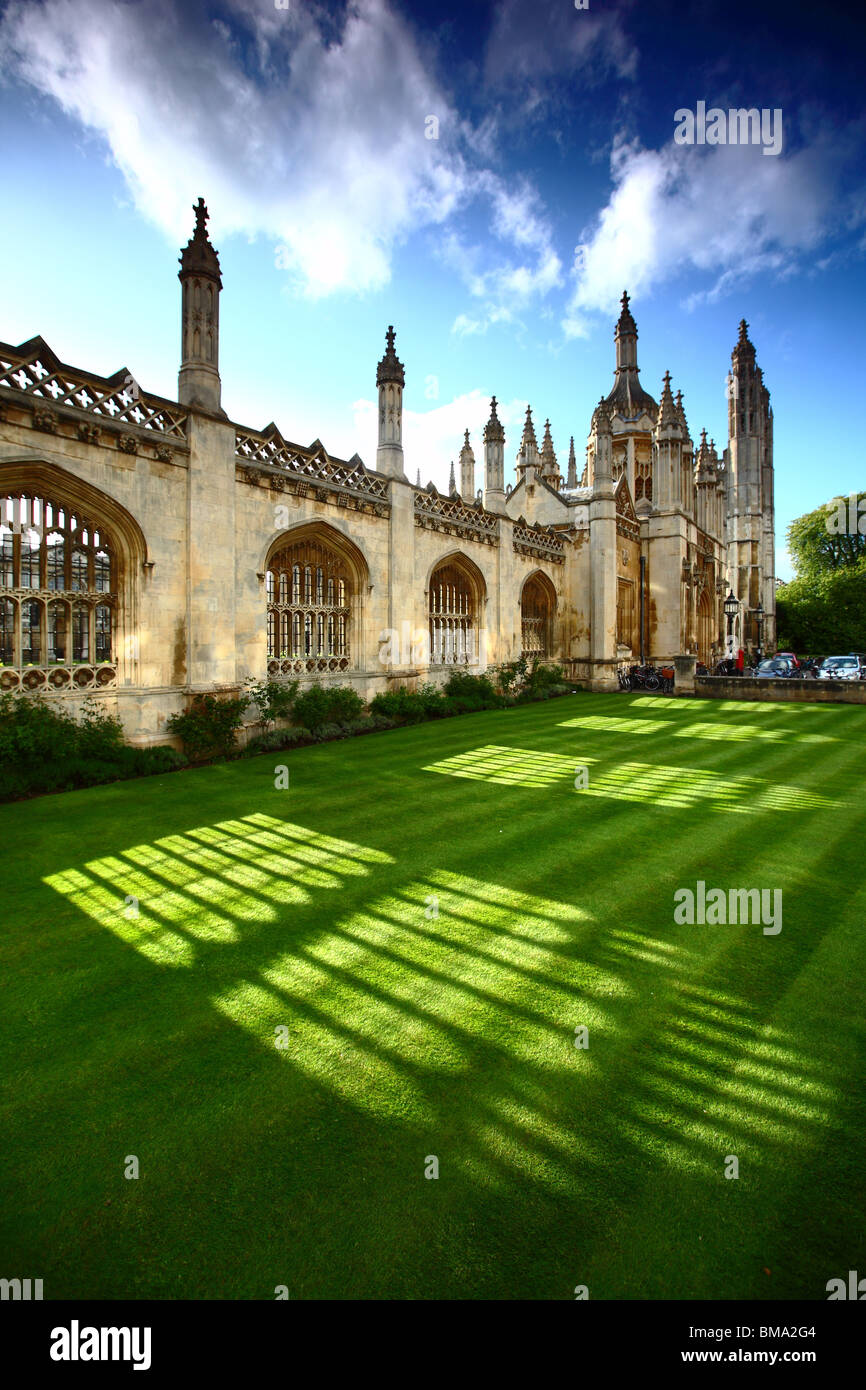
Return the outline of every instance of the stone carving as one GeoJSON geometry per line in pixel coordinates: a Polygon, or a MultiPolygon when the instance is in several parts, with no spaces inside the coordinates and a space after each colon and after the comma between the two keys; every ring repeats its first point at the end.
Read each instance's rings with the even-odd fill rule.
{"type": "Polygon", "coordinates": [[[33,418],[33,427],[38,430],[52,434],[56,434],[58,430],[58,417],[56,412],[48,408],[38,408],[34,411],[33,418]]]}

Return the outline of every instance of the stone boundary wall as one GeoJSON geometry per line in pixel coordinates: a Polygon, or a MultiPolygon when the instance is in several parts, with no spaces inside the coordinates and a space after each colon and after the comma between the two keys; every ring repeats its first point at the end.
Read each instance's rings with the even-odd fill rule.
{"type": "Polygon", "coordinates": [[[828,702],[866,704],[866,681],[849,682],[840,680],[798,679],[785,678],[756,680],[744,677],[695,676],[693,691],[683,692],[700,697],[764,701],[809,703],[828,702]]]}

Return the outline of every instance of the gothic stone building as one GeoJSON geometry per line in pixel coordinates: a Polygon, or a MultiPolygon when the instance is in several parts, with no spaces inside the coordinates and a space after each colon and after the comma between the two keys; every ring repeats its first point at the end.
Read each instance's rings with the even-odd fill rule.
{"type": "Polygon", "coordinates": [[[757,642],[754,609],[763,604],[765,647],[775,642],[772,411],[744,321],[733,353],[728,393],[728,446],[720,459],[704,431],[695,449],[679,393],[673,397],[667,374],[659,403],[639,384],[636,325],[625,294],[615,334],[616,364],[614,386],[594,410],[582,474],[578,480],[573,438],[563,479],[547,424],[540,450],[529,409],[517,455],[515,483],[505,484],[505,434],[493,401],[483,436],[483,487],[476,492],[476,462],[467,431],[449,496],[407,480],[401,437],[403,374],[391,328],[378,370],[379,438],[375,469],[333,457],[319,439],[306,447],[290,442],[273,423],[259,431],[229,420],[220,406],[219,339],[220,266],[206,230],[206,209],[199,199],[194,234],[181,254],[182,350],[177,402],[142,391],[124,368],[107,379],[61,363],[42,338],[0,349],[0,690],[41,693],[76,706],[94,694],[120,717],[130,742],[165,741],[165,720],[196,692],[235,693],[249,674],[353,684],[367,699],[394,684],[444,680],[456,663],[476,672],[529,654],[564,664],[569,676],[596,690],[615,687],[618,662],[641,657],[659,662],[690,652],[707,661],[722,650],[724,596],[731,587],[742,603],[734,639],[746,647],[757,642]]]}

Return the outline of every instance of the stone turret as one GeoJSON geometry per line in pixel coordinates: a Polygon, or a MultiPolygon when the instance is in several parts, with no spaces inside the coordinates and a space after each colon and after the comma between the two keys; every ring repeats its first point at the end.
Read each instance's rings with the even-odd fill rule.
{"type": "Polygon", "coordinates": [[[731,355],[731,370],[728,380],[728,447],[725,454],[728,583],[743,605],[743,644],[757,646],[759,628],[754,613],[760,603],[764,610],[763,645],[768,649],[775,641],[775,579],[773,415],[761,368],[757,365],[755,348],[749,337],[747,323],[743,318],[739,325],[738,340],[731,355]]]}
{"type": "Polygon", "coordinates": [[[402,442],[402,395],[405,382],[404,367],[397,357],[395,350],[395,332],[393,326],[389,326],[386,335],[386,352],[378,365],[376,379],[378,391],[379,425],[377,456],[377,470],[391,477],[405,478],[402,442]]]}
{"type": "Polygon", "coordinates": [[[573,435],[570,440],[567,477],[567,481],[566,485],[568,489],[573,489],[578,486],[576,469],[576,459],[573,435]]]}
{"type": "Polygon", "coordinates": [[[460,452],[460,493],[463,501],[469,504],[473,502],[475,497],[475,457],[469,439],[469,432],[467,428],[464,434],[464,442],[460,452]]]}
{"type": "Polygon", "coordinates": [[[485,478],[483,498],[483,504],[486,509],[494,511],[503,511],[505,503],[504,474],[504,452],[505,432],[496,412],[496,397],[491,399],[491,413],[483,434],[484,442],[485,478]]]}
{"type": "Polygon", "coordinates": [[[178,383],[178,399],[182,404],[221,414],[221,385],[219,373],[219,297],[222,285],[218,256],[209,239],[206,228],[208,213],[204,200],[200,196],[194,208],[196,219],[195,232],[179,257],[181,269],[178,274],[182,287],[182,352],[178,383]]]}

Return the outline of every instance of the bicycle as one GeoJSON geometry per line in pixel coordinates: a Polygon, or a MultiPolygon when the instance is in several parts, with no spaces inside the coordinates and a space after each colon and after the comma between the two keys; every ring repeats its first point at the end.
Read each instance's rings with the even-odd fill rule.
{"type": "Polygon", "coordinates": [[[629,675],[632,689],[644,689],[650,691],[655,691],[659,690],[661,683],[658,675],[654,667],[648,665],[642,666],[636,665],[631,668],[629,675]]]}

